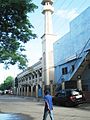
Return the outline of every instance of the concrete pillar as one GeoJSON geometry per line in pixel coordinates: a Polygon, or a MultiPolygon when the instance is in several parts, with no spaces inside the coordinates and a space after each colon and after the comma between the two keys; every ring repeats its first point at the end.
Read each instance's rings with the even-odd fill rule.
{"type": "Polygon", "coordinates": [[[18,95],[20,95],[20,86],[18,89],[18,95]]]}
{"type": "Polygon", "coordinates": [[[50,88],[51,94],[53,97],[53,80],[51,80],[50,83],[50,88]]]}
{"type": "Polygon", "coordinates": [[[82,86],[81,79],[78,79],[77,82],[77,88],[80,90],[82,90],[82,86]]]}
{"type": "Polygon", "coordinates": [[[27,86],[27,96],[29,96],[29,86],[27,86]]]}
{"type": "Polygon", "coordinates": [[[42,89],[42,81],[40,79],[39,84],[42,89]]]}
{"type": "Polygon", "coordinates": [[[42,87],[42,94],[44,98],[44,94],[45,86],[44,82],[43,80],[42,87]]]}
{"type": "Polygon", "coordinates": [[[20,91],[19,95],[21,96],[21,85],[20,87],[20,91]]]}
{"type": "Polygon", "coordinates": [[[31,85],[31,96],[33,96],[33,85],[31,85]]]}
{"type": "Polygon", "coordinates": [[[20,85],[19,95],[21,95],[21,87],[20,85]]]}
{"type": "Polygon", "coordinates": [[[26,96],[26,87],[24,87],[24,96],[26,96]]]}
{"type": "Polygon", "coordinates": [[[16,88],[16,92],[18,96],[18,88],[16,88]]]}
{"type": "Polygon", "coordinates": [[[14,87],[14,95],[17,95],[17,89],[18,88],[14,87]]]}
{"type": "Polygon", "coordinates": [[[38,98],[38,84],[36,84],[36,98],[38,98]]]}
{"type": "Polygon", "coordinates": [[[62,81],[61,86],[62,84],[62,90],[66,89],[65,88],[65,81],[62,81]]]}

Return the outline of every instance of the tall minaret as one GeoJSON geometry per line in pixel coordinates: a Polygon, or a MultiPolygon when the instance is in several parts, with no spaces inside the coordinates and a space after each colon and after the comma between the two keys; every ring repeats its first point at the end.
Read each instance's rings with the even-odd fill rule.
{"type": "Polygon", "coordinates": [[[40,38],[42,38],[42,78],[45,83],[45,85],[50,85],[50,81],[54,81],[54,64],[53,60],[54,62],[53,53],[53,43],[55,42],[56,38],[57,37],[53,34],[52,21],[52,13],[54,12],[54,8],[52,7],[53,1],[54,0],[43,0],[41,4],[44,6],[42,13],[44,14],[44,35],[40,38]]]}

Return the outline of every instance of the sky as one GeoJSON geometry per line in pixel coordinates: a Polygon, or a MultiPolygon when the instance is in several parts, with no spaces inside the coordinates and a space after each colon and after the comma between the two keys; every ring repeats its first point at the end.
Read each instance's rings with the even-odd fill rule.
{"type": "MultiPolygon", "coordinates": [[[[57,40],[67,33],[70,29],[69,25],[71,21],[87,8],[90,6],[90,0],[53,0],[54,4],[53,2],[54,12],[52,16],[53,24],[53,32],[56,36],[57,34],[57,40]]],[[[28,64],[28,68],[29,67],[35,63],[41,58],[42,54],[42,42],[41,38],[44,33],[44,15],[42,14],[43,6],[41,4],[42,0],[32,0],[38,7],[38,9],[33,13],[28,13],[28,18],[34,27],[33,32],[37,34],[37,38],[33,40],[32,40],[25,45],[26,52],[25,53],[27,56],[28,62],[29,60],[28,64]]],[[[10,69],[5,70],[3,64],[0,64],[0,83],[4,83],[3,82],[8,76],[12,76],[14,79],[21,71],[22,73],[22,71],[18,69],[17,65],[13,66],[10,66],[10,69]]]]}

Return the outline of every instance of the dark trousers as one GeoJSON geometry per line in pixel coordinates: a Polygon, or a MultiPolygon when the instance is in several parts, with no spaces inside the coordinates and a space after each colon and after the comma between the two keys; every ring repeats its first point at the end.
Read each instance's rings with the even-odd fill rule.
{"type": "Polygon", "coordinates": [[[52,110],[48,111],[49,110],[44,110],[43,120],[47,120],[47,116],[49,115],[51,120],[54,120],[53,113],[53,111],[52,110]]]}

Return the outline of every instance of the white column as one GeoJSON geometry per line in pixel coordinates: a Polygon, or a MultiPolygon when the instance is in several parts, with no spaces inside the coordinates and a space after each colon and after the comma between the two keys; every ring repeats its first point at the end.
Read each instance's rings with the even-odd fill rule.
{"type": "Polygon", "coordinates": [[[36,84],[36,98],[38,98],[38,84],[36,84]]]}
{"type": "Polygon", "coordinates": [[[20,86],[18,89],[18,95],[20,95],[20,86]]]}
{"type": "Polygon", "coordinates": [[[77,82],[77,88],[80,90],[82,90],[82,86],[81,79],[78,79],[77,82]]]}
{"type": "Polygon", "coordinates": [[[48,12],[45,12],[45,22],[44,29],[45,27],[44,33],[48,34],[52,34],[53,33],[52,24],[52,16],[50,11],[46,11],[48,12]]]}
{"type": "Polygon", "coordinates": [[[78,78],[77,81],[77,88],[80,90],[82,90],[82,86],[81,79],[81,75],[78,75],[77,78],[78,78]]]}
{"type": "Polygon", "coordinates": [[[45,84],[43,80],[42,86],[42,90],[43,98],[44,96],[45,84]]]}
{"type": "Polygon", "coordinates": [[[33,85],[31,85],[31,96],[33,96],[33,85]]]}
{"type": "Polygon", "coordinates": [[[62,84],[62,90],[66,89],[65,88],[65,81],[62,81],[61,86],[62,84]]]}
{"type": "Polygon", "coordinates": [[[50,87],[51,95],[53,95],[53,81],[51,79],[50,83],[50,87]]]}
{"type": "Polygon", "coordinates": [[[17,94],[18,96],[18,88],[16,88],[17,94]]]}
{"type": "Polygon", "coordinates": [[[27,86],[27,96],[29,96],[29,86],[27,86]]]}

